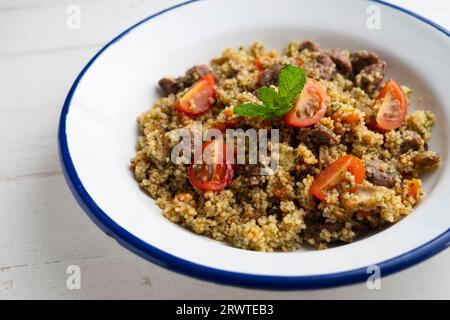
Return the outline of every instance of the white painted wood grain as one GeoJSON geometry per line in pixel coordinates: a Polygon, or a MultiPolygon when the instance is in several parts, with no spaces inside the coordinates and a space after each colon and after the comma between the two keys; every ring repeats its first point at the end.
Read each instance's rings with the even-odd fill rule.
{"type": "MultiPolygon", "coordinates": [[[[383,279],[381,290],[369,290],[362,284],[327,290],[281,292],[240,289],[208,283],[173,273],[149,263],[130,253],[100,231],[87,217],[75,202],[62,177],[57,155],[56,134],[60,108],[75,77],[91,56],[105,43],[124,29],[148,15],[181,1],[143,0],[0,0],[0,299],[28,299],[32,298],[63,299],[91,299],[104,298],[147,299],[190,298],[195,299],[218,298],[253,299],[274,298],[330,298],[450,298],[450,254],[448,250],[417,266],[383,279]],[[82,271],[82,290],[71,291],[66,288],[66,268],[72,264],[80,266],[82,271]],[[79,5],[82,10],[81,30],[71,31],[66,28],[66,7],[73,4],[79,5]]],[[[448,1],[394,0],[397,4],[406,6],[450,28],[450,6],[448,1]]]]}

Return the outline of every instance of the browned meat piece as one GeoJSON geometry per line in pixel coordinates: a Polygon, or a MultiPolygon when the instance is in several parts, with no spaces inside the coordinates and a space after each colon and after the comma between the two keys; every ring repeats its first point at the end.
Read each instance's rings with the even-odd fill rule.
{"type": "Polygon", "coordinates": [[[342,223],[337,222],[335,223],[325,223],[324,225],[325,229],[329,231],[330,232],[338,232],[344,228],[344,224],[342,223]]]}
{"type": "Polygon", "coordinates": [[[301,51],[305,50],[314,51],[320,51],[320,47],[319,44],[311,40],[306,40],[301,43],[300,44],[298,50],[301,51]]]}
{"type": "Polygon", "coordinates": [[[336,65],[336,68],[338,72],[344,75],[349,75],[352,71],[352,65],[350,60],[350,56],[348,52],[340,49],[332,49],[328,54],[332,60],[336,65]]]}
{"type": "Polygon", "coordinates": [[[315,59],[313,63],[313,71],[312,69],[313,74],[312,74],[314,78],[319,79],[329,80],[333,78],[336,68],[335,69],[335,64],[331,58],[330,57],[330,56],[324,53],[319,53],[315,58],[315,59]]]}
{"type": "Polygon", "coordinates": [[[421,147],[423,144],[423,142],[419,134],[415,132],[411,131],[411,134],[405,137],[405,141],[401,144],[400,148],[400,152],[403,154],[406,153],[411,150],[412,151],[418,151],[421,147]]]}
{"type": "Polygon", "coordinates": [[[412,161],[415,166],[420,168],[421,169],[425,169],[437,166],[440,162],[440,156],[436,153],[432,151],[425,151],[420,153],[419,153],[412,158],[412,161]]]}
{"type": "MultiPolygon", "coordinates": [[[[311,225],[319,222],[322,221],[323,218],[322,213],[320,210],[311,210],[315,208],[314,207],[310,207],[311,211],[308,210],[304,217],[304,220],[307,225],[311,225]]],[[[303,204],[304,203],[300,204],[303,205],[303,204]]]]}
{"type": "Polygon", "coordinates": [[[302,236],[304,239],[309,240],[311,239],[317,242],[323,241],[320,236],[321,231],[324,229],[323,224],[324,223],[317,223],[310,225],[303,231],[302,236]]]}
{"type": "Polygon", "coordinates": [[[309,137],[311,141],[315,144],[320,145],[332,145],[337,144],[341,141],[340,140],[339,136],[337,135],[331,130],[324,126],[320,124],[316,124],[313,129],[309,130],[309,137]]]}
{"type": "Polygon", "coordinates": [[[356,85],[368,93],[372,93],[378,89],[382,82],[384,77],[386,66],[386,62],[381,59],[377,54],[368,51],[360,50],[361,51],[354,52],[350,54],[350,59],[352,67],[352,75],[354,78],[356,85]]]}
{"type": "Polygon", "coordinates": [[[361,51],[354,52],[350,54],[350,59],[352,66],[354,76],[355,75],[356,75],[364,68],[370,65],[375,64],[382,62],[382,59],[375,53],[363,50],[359,50],[361,51]]]}
{"type": "Polygon", "coordinates": [[[364,67],[358,74],[355,78],[356,85],[368,93],[372,93],[378,89],[379,89],[384,77],[386,67],[386,63],[382,60],[381,62],[364,67]]]}
{"type": "Polygon", "coordinates": [[[239,74],[240,70],[230,68],[225,74],[226,79],[234,78],[235,77],[239,74]]]}
{"type": "Polygon", "coordinates": [[[395,183],[395,179],[396,177],[394,173],[383,171],[380,167],[382,164],[387,165],[383,161],[379,160],[372,160],[365,166],[366,172],[366,179],[374,185],[383,186],[390,188],[394,187],[395,183]]]}
{"type": "Polygon", "coordinates": [[[158,83],[162,90],[164,94],[164,96],[167,96],[171,94],[175,94],[179,92],[181,89],[179,82],[176,81],[176,80],[169,78],[162,78],[158,83]]]}
{"type": "Polygon", "coordinates": [[[189,69],[184,76],[174,79],[166,77],[162,78],[158,83],[162,90],[165,96],[167,96],[170,94],[176,94],[185,88],[192,86],[195,82],[211,72],[210,68],[204,64],[199,66],[195,66],[189,69]]]}
{"type": "Polygon", "coordinates": [[[190,86],[208,74],[212,72],[211,71],[209,67],[205,65],[198,65],[200,66],[195,66],[189,69],[186,73],[184,77],[183,81],[186,87],[190,86]]]}
{"type": "Polygon", "coordinates": [[[272,66],[273,67],[267,68],[261,73],[261,74],[258,81],[258,85],[262,87],[262,86],[266,86],[275,85],[278,83],[279,73],[283,66],[281,64],[277,63],[272,66]]]}

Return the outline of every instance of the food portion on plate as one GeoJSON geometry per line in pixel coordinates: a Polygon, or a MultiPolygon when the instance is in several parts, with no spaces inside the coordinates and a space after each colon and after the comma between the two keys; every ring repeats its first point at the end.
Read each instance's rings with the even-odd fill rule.
{"type": "MultiPolygon", "coordinates": [[[[436,119],[432,112],[420,110],[408,112],[412,90],[393,79],[384,79],[387,63],[375,53],[362,50],[353,52],[341,49],[323,50],[313,40],[289,43],[283,53],[265,50],[259,42],[247,48],[229,49],[206,65],[194,66],[180,77],[160,79],[159,85],[164,96],[155,102],[152,108],[139,117],[139,135],[136,154],[130,163],[133,173],[141,188],[153,197],[167,219],[194,232],[243,249],[262,251],[290,251],[305,247],[326,248],[333,243],[347,243],[371,231],[387,227],[408,215],[424,196],[420,174],[439,166],[440,156],[427,148],[436,119]],[[237,163],[235,150],[229,153],[230,145],[237,143],[227,138],[205,139],[204,134],[211,130],[224,133],[231,129],[255,130],[269,134],[267,159],[277,159],[276,169],[269,167],[268,161],[237,163]],[[190,144],[189,157],[197,153],[210,155],[209,161],[184,163],[181,156],[174,159],[173,151],[182,139],[180,128],[204,140],[190,144]],[[279,141],[274,142],[275,130],[279,141]]],[[[248,161],[251,149],[243,157],[248,161]]]]}

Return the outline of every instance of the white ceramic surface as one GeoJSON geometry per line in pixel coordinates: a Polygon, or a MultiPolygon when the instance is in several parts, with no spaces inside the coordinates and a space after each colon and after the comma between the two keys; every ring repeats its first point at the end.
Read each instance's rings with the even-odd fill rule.
{"type": "Polygon", "coordinates": [[[125,230],[148,244],[183,260],[214,269],[253,275],[282,276],[309,276],[331,274],[357,269],[392,259],[414,250],[448,231],[450,224],[448,212],[450,201],[446,191],[450,189],[448,165],[448,133],[450,92],[442,85],[450,82],[446,58],[450,55],[450,39],[443,33],[415,18],[381,4],[381,30],[369,30],[366,26],[368,2],[342,1],[297,1],[293,0],[271,1],[210,0],[191,3],[160,15],[141,24],[106,49],[92,64],[79,82],[71,100],[66,120],[67,146],[77,174],[84,188],[102,211],[125,230]],[[438,119],[430,149],[438,151],[442,157],[442,168],[426,176],[424,188],[428,196],[412,215],[390,228],[371,237],[346,245],[323,251],[300,251],[289,253],[260,253],[236,249],[191,233],[167,221],[152,200],[139,189],[128,168],[136,140],[136,117],[151,106],[158,97],[156,85],[161,76],[181,74],[192,65],[205,62],[220,54],[224,48],[250,44],[253,40],[260,40],[269,48],[282,49],[290,40],[313,38],[325,48],[369,49],[379,53],[388,63],[388,77],[392,77],[415,90],[411,109],[424,108],[435,112],[438,119]]]}

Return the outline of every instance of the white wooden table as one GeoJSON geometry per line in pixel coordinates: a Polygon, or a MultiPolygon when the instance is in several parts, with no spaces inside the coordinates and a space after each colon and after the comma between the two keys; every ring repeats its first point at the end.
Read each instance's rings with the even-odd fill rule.
{"type": "MultiPolygon", "coordinates": [[[[253,298],[301,299],[312,298],[450,298],[450,249],[421,264],[383,279],[381,290],[368,290],[365,283],[327,290],[284,292],[240,289],[208,283],[173,273],[145,261],[129,252],[103,233],[93,224],[76,203],[66,185],[58,162],[56,136],[60,108],[71,85],[80,70],[99,48],[122,30],[150,14],[181,1],[143,0],[0,0],[0,299],[29,298],[61,299],[134,298],[162,299],[253,298]],[[68,290],[66,286],[66,269],[71,265],[79,265],[82,271],[81,290],[68,290]],[[81,10],[81,29],[71,30],[67,27],[68,9],[77,4],[81,10]]],[[[450,29],[450,2],[445,0],[396,0],[395,2],[416,11],[450,29]]]]}

